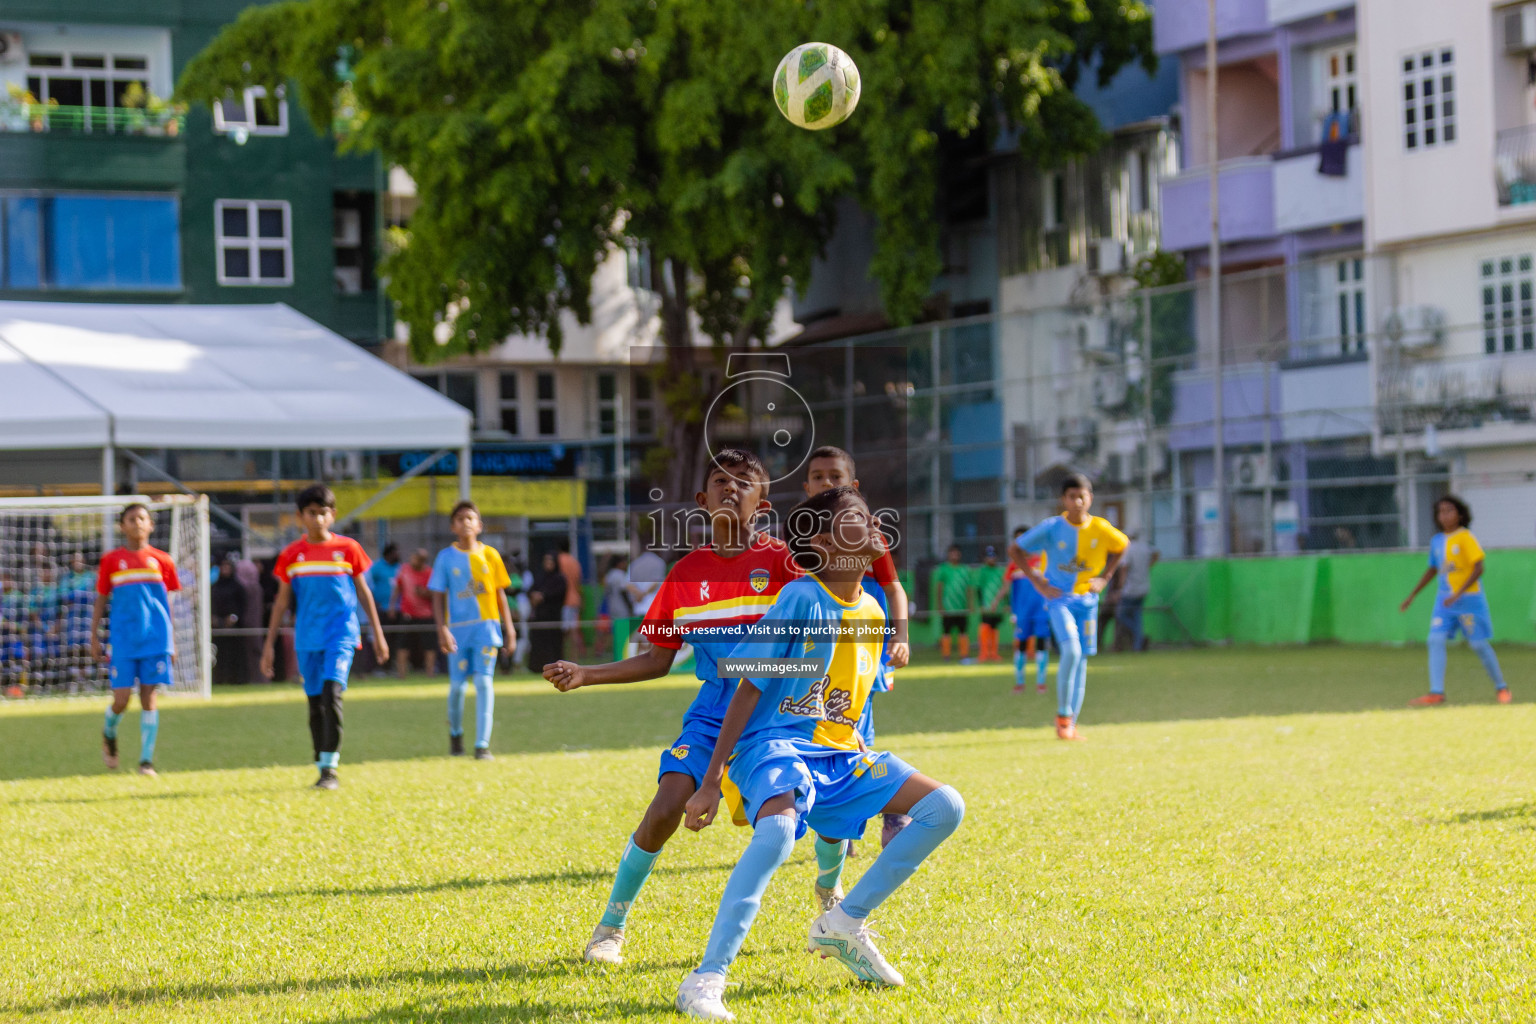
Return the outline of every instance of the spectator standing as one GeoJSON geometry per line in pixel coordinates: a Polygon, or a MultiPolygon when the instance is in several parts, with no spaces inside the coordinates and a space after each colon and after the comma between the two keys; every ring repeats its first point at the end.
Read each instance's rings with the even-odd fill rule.
{"type": "Polygon", "coordinates": [[[582,583],[582,571],[580,563],[570,552],[570,542],[562,538],[559,545],[558,568],[567,581],[560,621],[563,632],[571,639],[573,656],[576,661],[582,661],[585,655],[583,638],[580,631],[579,624],[583,604],[582,583]]]}
{"type": "MultiPolygon", "coordinates": [[[[238,629],[246,625],[247,595],[237,576],[236,563],[232,556],[226,555],[218,565],[218,576],[209,589],[212,623],[216,630],[238,629]]],[[[249,682],[245,638],[237,635],[216,635],[213,639],[215,650],[215,660],[213,668],[213,682],[217,684],[245,684],[249,682]]]]}
{"type": "Polygon", "coordinates": [[[246,667],[259,664],[264,639],[257,631],[266,620],[260,567],[250,558],[241,558],[235,564],[235,577],[239,583],[245,596],[245,607],[241,614],[243,622],[253,628],[251,635],[242,637],[246,667]]]}
{"type": "Polygon", "coordinates": [[[972,570],[962,563],[962,553],[959,545],[951,544],[946,551],[946,560],[933,571],[932,582],[933,604],[941,614],[940,650],[944,661],[950,660],[952,653],[952,636],[958,634],[961,663],[969,663],[970,644],[968,630],[972,588],[972,570]]]}
{"type": "MultiPolygon", "coordinates": [[[[398,544],[389,541],[383,548],[378,559],[373,562],[366,574],[365,578],[382,622],[387,628],[394,625],[396,616],[391,609],[395,580],[400,568],[400,558],[398,544]]],[[[372,650],[370,631],[365,629],[361,631],[365,650],[368,654],[361,669],[382,676],[387,666],[379,663],[372,650]]]]}
{"type": "Polygon", "coordinates": [[[542,674],[545,665],[561,660],[563,644],[563,620],[568,579],[560,570],[558,560],[553,552],[546,552],[542,558],[541,571],[536,577],[529,593],[532,610],[530,628],[530,648],[527,668],[533,673],[542,674]]]}
{"type": "Polygon", "coordinates": [[[1115,640],[1117,648],[1121,643],[1122,632],[1133,651],[1144,651],[1146,646],[1143,617],[1145,601],[1150,592],[1150,571],[1159,559],[1160,553],[1139,538],[1139,533],[1133,533],[1121,563],[1120,575],[1123,581],[1116,613],[1117,633],[1115,640]]]}
{"type": "MultiPolygon", "coordinates": [[[[667,574],[667,563],[658,553],[647,549],[634,559],[627,572],[628,582],[627,590],[633,618],[644,620],[667,574]]],[[[642,635],[636,635],[625,653],[632,656],[649,647],[649,643],[642,635]]]]}
{"type": "Polygon", "coordinates": [[[1009,589],[1005,586],[1006,568],[999,564],[995,547],[988,544],[984,550],[984,560],[982,564],[974,568],[972,573],[978,604],[981,610],[978,643],[978,662],[1001,662],[998,631],[1004,614],[996,608],[1009,589]]]}
{"type": "Polygon", "coordinates": [[[629,589],[628,558],[622,554],[610,559],[609,568],[603,579],[607,614],[610,619],[616,660],[622,659],[627,645],[633,611],[630,601],[629,589]]]}
{"type": "Polygon", "coordinates": [[[411,663],[419,663],[427,675],[435,675],[437,666],[436,647],[431,592],[428,587],[431,574],[431,566],[429,552],[423,548],[414,552],[409,563],[400,567],[395,577],[392,606],[398,611],[398,623],[404,628],[400,636],[401,643],[396,655],[397,674],[404,678],[411,663]]]}

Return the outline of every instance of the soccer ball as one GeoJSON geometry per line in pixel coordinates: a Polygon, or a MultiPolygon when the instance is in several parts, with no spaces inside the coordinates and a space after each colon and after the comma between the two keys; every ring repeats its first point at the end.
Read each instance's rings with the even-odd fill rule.
{"type": "Polygon", "coordinates": [[[812,42],[795,47],[781,60],[774,75],[773,84],[774,97],[780,111],[793,125],[812,130],[820,130],[839,124],[852,114],[860,98],[861,86],[859,73],[851,58],[842,50],[829,44],[812,42]]]}

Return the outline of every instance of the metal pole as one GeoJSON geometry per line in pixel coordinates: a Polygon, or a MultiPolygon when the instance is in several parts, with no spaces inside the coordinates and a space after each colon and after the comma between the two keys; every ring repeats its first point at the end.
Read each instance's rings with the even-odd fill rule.
{"type": "Polygon", "coordinates": [[[458,469],[458,500],[463,501],[471,500],[472,480],[472,445],[467,444],[459,450],[458,469]]]}
{"type": "MultiPolygon", "coordinates": [[[[627,464],[625,456],[625,441],[626,433],[623,394],[616,382],[615,409],[615,440],[614,447],[615,469],[615,503],[618,519],[618,539],[625,543],[625,553],[629,553],[629,541],[627,523],[627,464]]],[[[626,387],[628,383],[628,373],[624,379],[626,387]]]]}
{"type": "Polygon", "coordinates": [[[1219,199],[1219,158],[1217,104],[1218,57],[1217,52],[1217,0],[1207,0],[1208,28],[1206,47],[1207,154],[1209,167],[1210,213],[1209,265],[1211,289],[1211,319],[1214,344],[1214,369],[1212,415],[1214,426],[1213,458],[1216,500],[1217,556],[1223,556],[1228,552],[1226,476],[1225,469],[1223,371],[1224,361],[1222,330],[1221,255],[1219,199]]]}
{"type": "MultiPolygon", "coordinates": [[[[101,472],[103,497],[110,498],[117,489],[116,478],[116,451],[114,439],[109,432],[109,438],[103,448],[101,472]]],[[[116,517],[110,509],[104,509],[102,515],[101,532],[102,546],[101,550],[103,555],[115,548],[116,535],[115,531],[116,517]]]]}
{"type": "Polygon", "coordinates": [[[195,508],[198,533],[197,541],[199,556],[197,587],[197,642],[199,655],[200,675],[199,683],[201,696],[206,699],[211,699],[211,676],[214,654],[211,638],[211,550],[209,520],[210,500],[206,494],[197,494],[195,508]]]}
{"type": "Polygon", "coordinates": [[[1143,380],[1145,424],[1144,431],[1142,540],[1150,546],[1154,546],[1153,537],[1154,531],[1152,469],[1154,450],[1155,415],[1153,407],[1154,390],[1153,385],[1154,364],[1153,359],[1153,335],[1150,290],[1144,288],[1141,295],[1143,330],[1143,380]]]}

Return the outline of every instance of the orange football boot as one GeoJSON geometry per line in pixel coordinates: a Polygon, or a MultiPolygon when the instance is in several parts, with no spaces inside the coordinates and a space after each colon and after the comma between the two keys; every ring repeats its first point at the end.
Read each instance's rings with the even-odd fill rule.
{"type": "Polygon", "coordinates": [[[1058,738],[1064,740],[1079,741],[1084,738],[1077,732],[1074,721],[1071,717],[1057,715],[1056,720],[1056,733],[1058,738]]]}
{"type": "Polygon", "coordinates": [[[1441,705],[1447,702],[1444,694],[1429,693],[1422,696],[1415,698],[1409,702],[1409,706],[1416,707],[1424,707],[1441,705]]]}
{"type": "Polygon", "coordinates": [[[1498,703],[1504,704],[1508,704],[1512,702],[1512,695],[1508,687],[1501,687],[1496,690],[1496,699],[1498,703]]]}

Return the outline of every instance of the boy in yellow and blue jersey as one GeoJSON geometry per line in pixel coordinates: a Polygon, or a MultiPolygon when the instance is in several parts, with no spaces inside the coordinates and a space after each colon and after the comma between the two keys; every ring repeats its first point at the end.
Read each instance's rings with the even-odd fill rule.
{"type": "Polygon", "coordinates": [[[1044,554],[1044,569],[1026,564],[1023,569],[1044,599],[1059,653],[1057,680],[1058,707],[1056,725],[1058,739],[1082,740],[1076,726],[1086,692],[1086,659],[1096,653],[1099,596],[1115,571],[1129,542],[1127,537],[1105,519],[1090,515],[1093,496],[1091,483],[1081,474],[1071,474],[1063,481],[1061,500],[1063,514],[1048,518],[1018,538],[1016,546],[1021,552],[1044,554]]]}
{"type": "Polygon", "coordinates": [[[456,542],[438,553],[427,585],[432,594],[433,610],[440,648],[449,662],[448,722],[451,757],[464,755],[463,720],[466,683],[473,678],[476,691],[476,759],[489,760],[494,707],[493,678],[499,649],[511,655],[517,641],[505,592],[511,581],[499,552],[477,540],[484,527],[477,506],[470,501],[460,501],[451,512],[451,526],[456,542]]]}
{"type": "Polygon", "coordinates": [[[785,585],[774,604],[721,665],[721,673],[744,675],[727,709],[707,771],[687,805],[687,826],[697,832],[715,819],[726,767],[754,835],[727,882],[702,962],[681,984],[675,1006],[693,1018],[733,1020],[723,1001],[726,972],[739,951],[772,876],[808,827],[829,838],[857,838],[869,817],[882,813],[909,814],[912,822],[890,842],[841,903],[828,908],[810,927],[808,950],[835,958],[862,980],[892,987],[904,981],[875,946],[865,920],[959,826],[965,807],[956,790],[922,774],[891,753],[864,750],[857,725],[879,674],[886,627],[883,610],[860,584],[867,567],[880,550],[870,508],[852,487],[840,486],[806,499],[785,518],[791,554],[807,576],[785,585]]]}
{"type": "Polygon", "coordinates": [[[1428,638],[1430,692],[1409,702],[1414,706],[1433,706],[1445,703],[1444,684],[1448,642],[1462,633],[1496,686],[1496,700],[1508,704],[1512,698],[1491,643],[1493,633],[1490,610],[1480,582],[1484,568],[1484,551],[1469,529],[1472,518],[1470,507],[1456,495],[1446,495],[1436,503],[1436,521],[1440,531],[1431,541],[1428,567],[1399,610],[1404,613],[1431,579],[1439,578],[1428,638]]]}

